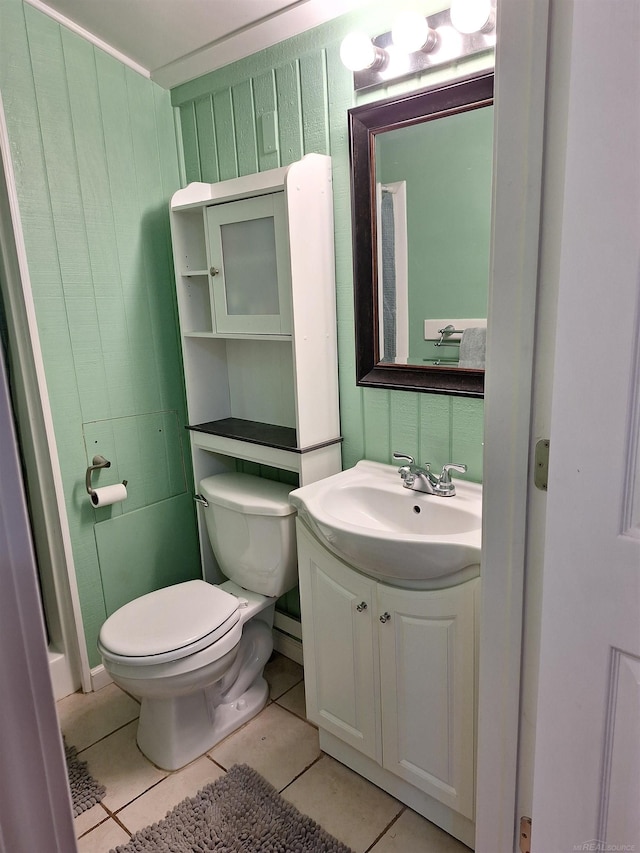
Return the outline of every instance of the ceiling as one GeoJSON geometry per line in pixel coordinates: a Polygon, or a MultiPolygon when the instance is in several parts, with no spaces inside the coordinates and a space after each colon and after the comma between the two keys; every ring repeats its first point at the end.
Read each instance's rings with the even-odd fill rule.
{"type": "Polygon", "coordinates": [[[118,55],[120,59],[166,88],[175,86],[255,52],[363,5],[370,0],[45,0],[26,0],[32,5],[99,45],[118,55]]]}

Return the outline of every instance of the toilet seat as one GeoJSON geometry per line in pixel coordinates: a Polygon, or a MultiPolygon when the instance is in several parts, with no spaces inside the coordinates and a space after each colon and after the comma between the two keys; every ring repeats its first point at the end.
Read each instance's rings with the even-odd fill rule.
{"type": "Polygon", "coordinates": [[[100,631],[98,646],[103,657],[111,662],[135,666],[146,666],[179,660],[208,648],[230,632],[240,619],[240,603],[237,597],[202,580],[193,580],[174,585],[145,595],[126,604],[106,620],[100,631]]]}

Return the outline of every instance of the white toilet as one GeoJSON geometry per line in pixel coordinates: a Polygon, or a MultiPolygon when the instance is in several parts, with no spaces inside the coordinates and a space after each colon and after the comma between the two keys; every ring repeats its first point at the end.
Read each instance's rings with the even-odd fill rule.
{"type": "Polygon", "coordinates": [[[173,771],[198,757],[261,710],[268,699],[268,687],[261,673],[272,651],[272,623],[276,598],[297,585],[297,564],[295,542],[295,509],[287,502],[291,486],[246,474],[228,473],[202,479],[200,486],[208,534],[218,563],[229,580],[218,587],[201,580],[188,581],[147,594],[123,606],[106,620],[100,632],[98,646],[105,668],[115,683],[142,700],[137,739],[142,752],[157,766],[173,771]]]}

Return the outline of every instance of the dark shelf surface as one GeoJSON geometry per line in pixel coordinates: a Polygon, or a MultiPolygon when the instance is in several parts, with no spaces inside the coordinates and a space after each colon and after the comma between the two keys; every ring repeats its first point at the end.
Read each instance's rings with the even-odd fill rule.
{"type": "Polygon", "coordinates": [[[312,446],[303,448],[298,446],[296,430],[292,428],[235,418],[226,418],[196,425],[187,425],[187,429],[194,431],[252,443],[255,444],[298,453],[305,453],[322,447],[341,442],[342,437],[319,443],[312,446]]]}

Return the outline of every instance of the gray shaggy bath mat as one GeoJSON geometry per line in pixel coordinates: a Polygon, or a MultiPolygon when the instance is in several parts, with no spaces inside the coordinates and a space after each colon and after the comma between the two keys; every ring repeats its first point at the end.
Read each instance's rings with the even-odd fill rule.
{"type": "Polygon", "coordinates": [[[137,832],[126,845],[117,847],[109,853],[354,853],[330,835],[310,818],[302,814],[292,805],[282,798],[272,786],[254,770],[246,765],[234,765],[226,775],[204,787],[192,798],[186,799],[169,812],[165,819],[137,832]]]}
{"type": "Polygon", "coordinates": [[[105,793],[105,787],[101,785],[92,777],[87,768],[87,763],[78,759],[76,747],[67,745],[64,741],[64,746],[69,784],[72,798],[73,812],[76,817],[101,801],[105,793]]]}

